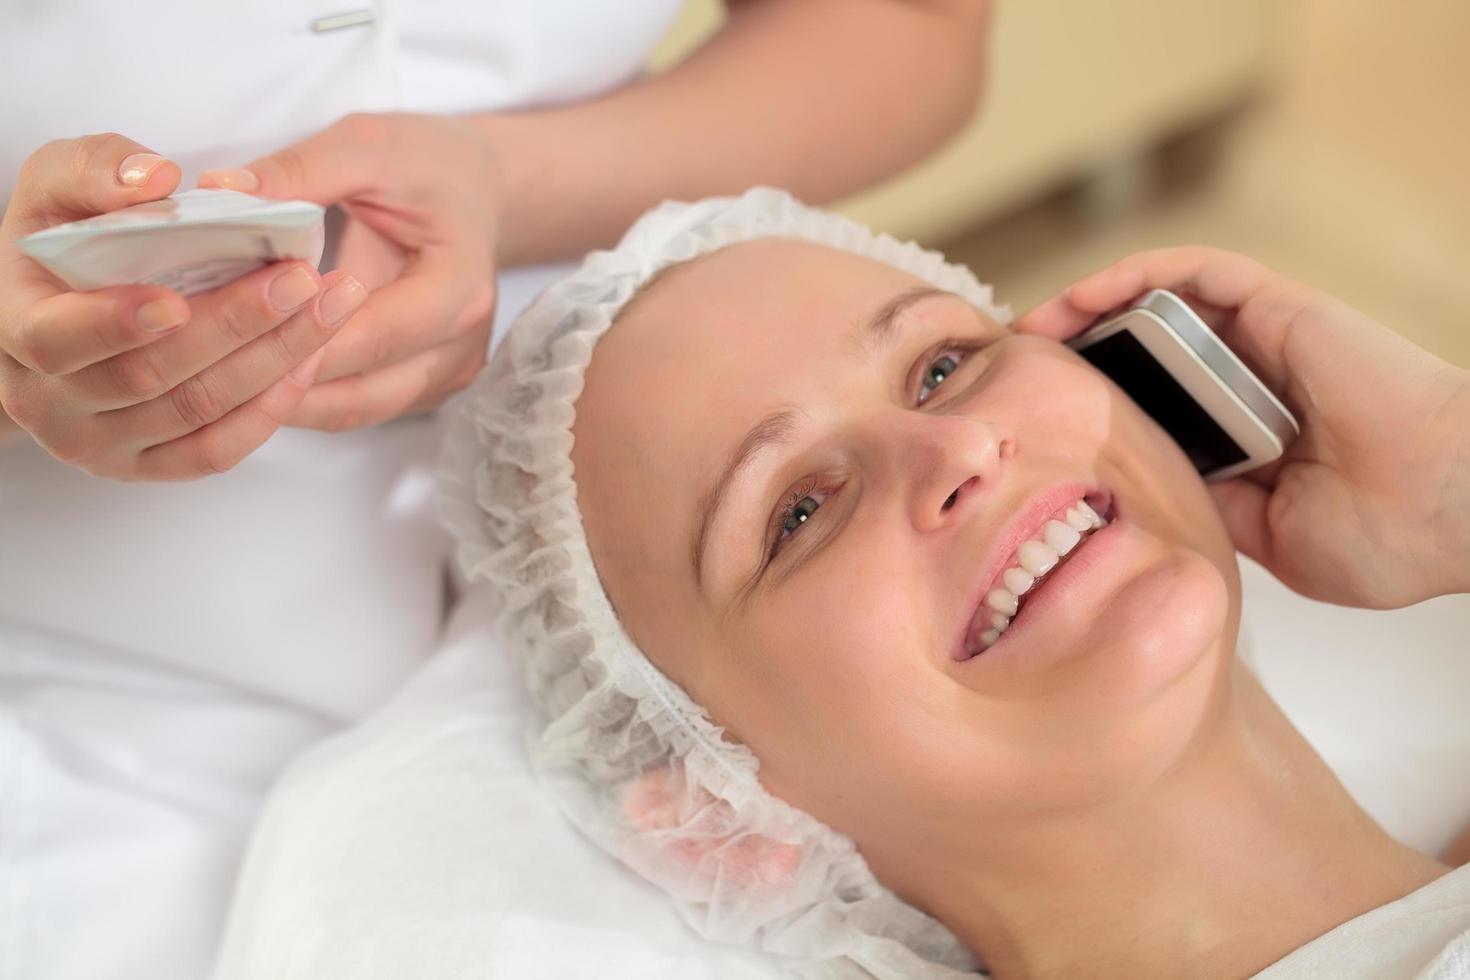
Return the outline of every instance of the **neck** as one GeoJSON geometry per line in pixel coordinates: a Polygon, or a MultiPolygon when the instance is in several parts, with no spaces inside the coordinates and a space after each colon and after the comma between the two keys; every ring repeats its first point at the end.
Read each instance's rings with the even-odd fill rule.
{"type": "Polygon", "coordinates": [[[1220,701],[1185,757],[1143,792],[1070,816],[1040,821],[1006,840],[1007,856],[972,851],[928,870],[923,893],[913,895],[983,957],[996,980],[1057,977],[1250,976],[1337,925],[1419,888],[1451,869],[1391,839],[1355,802],[1246,669],[1231,657],[1229,682],[1219,685],[1220,701]]]}

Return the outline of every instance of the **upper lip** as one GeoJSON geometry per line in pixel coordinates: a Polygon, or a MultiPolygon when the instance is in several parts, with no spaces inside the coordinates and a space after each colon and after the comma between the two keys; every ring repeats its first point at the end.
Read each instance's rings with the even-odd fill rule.
{"type": "Polygon", "coordinates": [[[956,649],[955,659],[967,659],[965,648],[966,637],[988,594],[994,588],[1008,566],[1010,559],[1024,541],[1034,536],[1050,516],[1063,506],[1093,493],[1096,487],[1079,481],[1070,481],[1056,484],[1033,496],[1025,505],[1018,509],[1000,534],[993,537],[981,568],[980,589],[974,593],[975,599],[967,608],[956,649]]]}

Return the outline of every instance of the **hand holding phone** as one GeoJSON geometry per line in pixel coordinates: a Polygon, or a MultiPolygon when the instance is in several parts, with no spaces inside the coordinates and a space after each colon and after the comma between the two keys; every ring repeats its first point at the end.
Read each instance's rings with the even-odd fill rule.
{"type": "Polygon", "coordinates": [[[1300,424],[1300,434],[1275,461],[1212,482],[1209,486],[1236,547],[1303,595],[1343,604],[1388,609],[1446,593],[1470,591],[1470,372],[1435,357],[1340,301],[1280,275],[1244,256],[1195,246],[1138,253],[1078,282],[1017,320],[1015,330],[1068,342],[1108,313],[1157,289],[1168,289],[1181,298],[1300,424]]]}

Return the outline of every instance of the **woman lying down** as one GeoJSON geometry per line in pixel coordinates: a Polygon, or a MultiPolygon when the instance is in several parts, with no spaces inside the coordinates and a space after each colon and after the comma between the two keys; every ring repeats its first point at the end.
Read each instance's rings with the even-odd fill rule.
{"type": "MultiPolygon", "coordinates": [[[[1247,526],[1265,504],[1267,481],[1208,490],[1181,451],[1109,381],[1057,341],[1109,306],[1154,285],[1190,286],[1202,311],[1221,322],[1210,296],[1261,267],[1219,253],[1173,252],[1122,268],[1037,311],[1018,335],[967,271],[764,189],[737,198],[663,207],[528,310],[468,399],[449,442],[448,505],[466,570],[504,593],[508,638],[522,650],[540,720],[532,751],[545,782],[585,833],[670,893],[693,928],[712,940],[757,944],[808,976],[951,977],[985,970],[995,977],[1461,976],[1446,963],[1470,958],[1470,867],[1457,870],[1393,841],[1354,801],[1235,656],[1241,597],[1232,533],[1301,592],[1368,605],[1397,605],[1470,586],[1470,506],[1445,507],[1470,497],[1464,459],[1434,453],[1433,472],[1379,474],[1353,460],[1286,464],[1313,514],[1294,527],[1290,506],[1272,503],[1271,538],[1247,526]],[[1377,519],[1354,494],[1403,513],[1397,526],[1377,519]],[[1143,281],[1204,262],[1181,282],[1143,281]]],[[[1332,327],[1364,364],[1390,364],[1420,403],[1375,410],[1419,415],[1394,452],[1422,451],[1431,436],[1463,448],[1470,406],[1467,376],[1361,319],[1332,327]]],[[[1305,423],[1296,452],[1327,457],[1353,445],[1327,386],[1282,376],[1257,358],[1257,369],[1305,423]]],[[[1325,299],[1293,328],[1312,331],[1326,315],[1356,316],[1325,299]]]]}

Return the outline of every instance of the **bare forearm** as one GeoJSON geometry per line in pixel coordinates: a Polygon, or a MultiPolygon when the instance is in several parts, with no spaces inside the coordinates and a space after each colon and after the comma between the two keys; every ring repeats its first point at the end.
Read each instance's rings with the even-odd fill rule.
{"type": "Polygon", "coordinates": [[[561,109],[479,117],[478,121],[504,159],[505,207],[501,232],[501,260],[508,265],[572,256],[611,243],[640,212],[664,199],[737,192],[759,182],[781,186],[812,202],[825,202],[868,185],[921,158],[966,122],[981,92],[988,18],[988,0],[799,0],[751,0],[734,5],[726,25],[691,57],[665,74],[643,79],[603,98],[561,109]]]}

